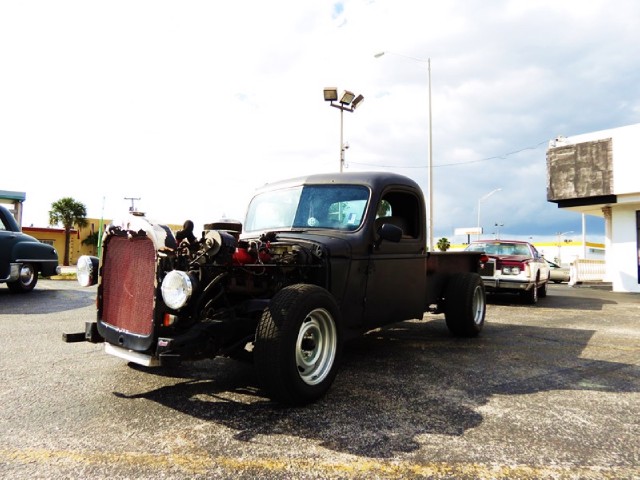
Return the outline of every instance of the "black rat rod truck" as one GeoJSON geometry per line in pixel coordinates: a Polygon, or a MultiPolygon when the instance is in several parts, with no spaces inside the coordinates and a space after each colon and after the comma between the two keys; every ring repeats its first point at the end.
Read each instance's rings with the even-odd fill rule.
{"type": "Polygon", "coordinates": [[[178,366],[181,361],[225,356],[253,361],[263,387],[270,399],[287,404],[302,404],[316,400],[326,392],[335,378],[344,340],[386,324],[423,317],[424,313],[444,313],[447,327],[454,336],[475,337],[483,328],[486,306],[485,290],[479,273],[482,252],[427,252],[424,197],[417,183],[403,176],[386,173],[344,173],[317,175],[275,183],[258,190],[249,205],[244,225],[224,221],[206,225],[199,240],[178,242],[167,227],[149,223],[144,217],[133,217],[129,226],[109,226],[105,231],[101,258],[82,256],[78,263],[78,280],[85,286],[97,284],[97,320],[86,323],[85,332],[63,335],[64,341],[104,342],[106,352],[143,366],[178,366]]]}

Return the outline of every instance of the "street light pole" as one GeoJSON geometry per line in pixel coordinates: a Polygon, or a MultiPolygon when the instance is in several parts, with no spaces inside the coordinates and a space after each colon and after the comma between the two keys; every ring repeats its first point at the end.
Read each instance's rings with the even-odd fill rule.
{"type": "Polygon", "coordinates": [[[343,127],[344,123],[343,122],[344,110],[340,108],[340,159],[339,172],[341,173],[343,172],[344,162],[344,157],[345,157],[344,153],[345,147],[344,149],[343,132],[343,127]]]}
{"type": "Polygon", "coordinates": [[[432,145],[433,147],[432,136],[432,109],[431,86],[431,69],[430,58],[427,59],[428,75],[428,110],[429,122],[428,141],[429,145],[428,156],[428,172],[429,182],[428,186],[429,194],[429,217],[428,221],[429,241],[429,249],[435,251],[433,227],[433,163],[432,165],[433,154],[432,145]]]}
{"type": "Polygon", "coordinates": [[[386,54],[389,54],[409,59],[421,63],[427,63],[428,83],[428,119],[429,123],[428,128],[428,157],[427,161],[428,179],[427,185],[428,191],[428,216],[427,220],[428,242],[428,250],[435,250],[434,240],[433,225],[433,175],[432,122],[432,108],[431,85],[431,69],[430,58],[424,59],[409,56],[392,52],[383,51],[374,55],[375,58],[379,58],[386,54]]]}
{"type": "Polygon", "coordinates": [[[478,231],[477,235],[477,239],[479,239],[480,235],[480,227],[481,229],[480,220],[480,216],[481,202],[485,200],[491,196],[492,195],[499,191],[501,191],[501,188],[497,188],[482,197],[478,200],[478,210],[477,227],[478,231]]]}
{"type": "Polygon", "coordinates": [[[330,106],[340,109],[340,161],[339,170],[342,174],[344,163],[344,155],[345,145],[343,139],[343,117],[344,111],[353,112],[364,99],[363,95],[354,96],[356,95],[349,91],[344,91],[338,103],[338,99],[337,88],[333,87],[328,87],[323,90],[324,96],[324,100],[330,102],[330,106]]]}

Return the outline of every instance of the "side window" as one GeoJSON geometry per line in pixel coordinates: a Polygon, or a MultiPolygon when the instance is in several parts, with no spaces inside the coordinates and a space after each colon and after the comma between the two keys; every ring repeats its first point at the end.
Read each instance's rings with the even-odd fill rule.
{"type": "Polygon", "coordinates": [[[420,221],[419,216],[420,209],[418,200],[414,195],[404,192],[388,192],[382,199],[377,209],[376,224],[390,223],[400,227],[403,231],[403,238],[418,238],[420,221]]]}

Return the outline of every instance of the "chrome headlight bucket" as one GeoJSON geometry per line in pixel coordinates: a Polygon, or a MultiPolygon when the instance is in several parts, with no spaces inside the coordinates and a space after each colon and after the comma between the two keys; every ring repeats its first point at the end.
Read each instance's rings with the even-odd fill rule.
{"type": "Polygon", "coordinates": [[[165,304],[170,308],[176,310],[182,308],[188,302],[192,295],[196,281],[186,272],[178,270],[173,270],[164,277],[161,288],[162,297],[165,304]]]}
{"type": "Polygon", "coordinates": [[[78,283],[82,286],[85,287],[91,286],[97,284],[98,280],[98,274],[99,260],[97,257],[84,255],[79,257],[77,264],[77,268],[76,275],[78,283]]]}

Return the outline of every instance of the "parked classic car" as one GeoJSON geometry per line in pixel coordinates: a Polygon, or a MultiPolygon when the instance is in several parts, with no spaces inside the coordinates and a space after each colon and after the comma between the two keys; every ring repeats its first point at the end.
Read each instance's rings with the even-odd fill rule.
{"type": "Polygon", "coordinates": [[[6,283],[12,292],[21,293],[29,292],[36,286],[39,274],[45,277],[52,276],[59,272],[58,257],[56,249],[50,245],[42,243],[33,237],[23,233],[15,219],[8,209],[0,204],[0,283],[6,283]]]}
{"type": "Polygon", "coordinates": [[[549,260],[546,260],[549,266],[550,270],[550,280],[554,283],[570,282],[570,267],[563,267],[549,260]]]}
{"type": "Polygon", "coordinates": [[[546,296],[548,283],[550,278],[550,269],[548,264],[533,245],[523,241],[501,240],[484,240],[471,242],[465,250],[470,251],[484,252],[489,260],[485,263],[481,274],[487,293],[503,292],[508,293],[519,293],[525,302],[533,304],[538,302],[538,298],[546,296]]]}

